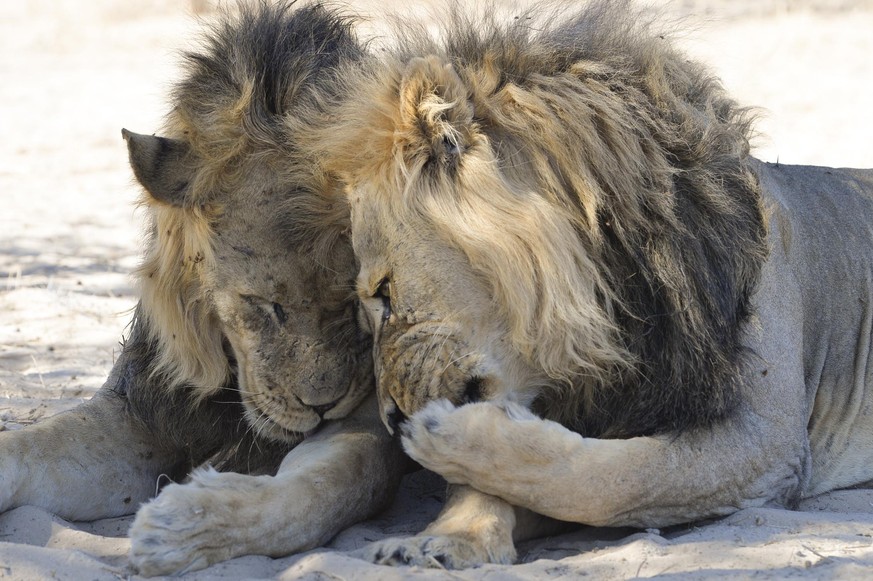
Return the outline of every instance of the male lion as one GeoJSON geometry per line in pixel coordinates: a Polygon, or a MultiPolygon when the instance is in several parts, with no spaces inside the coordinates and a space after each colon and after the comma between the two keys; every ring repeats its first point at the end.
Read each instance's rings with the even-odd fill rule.
{"type": "Polygon", "coordinates": [[[193,569],[242,554],[282,555],[320,545],[343,528],[378,511],[389,501],[399,481],[402,452],[380,425],[375,401],[361,403],[373,390],[370,338],[357,330],[352,289],[356,268],[351,246],[337,218],[346,208],[332,204],[327,193],[334,185],[307,163],[289,123],[295,118],[317,119],[323,102],[336,96],[335,68],[363,56],[346,20],[318,5],[292,11],[288,2],[276,6],[240,7],[237,16],[227,15],[206,35],[203,50],[186,55],[186,76],[176,88],[165,138],[124,132],[134,173],[145,190],[151,230],[138,276],[141,296],[124,348],[103,388],[81,407],[24,430],[0,433],[0,511],[33,503],[72,520],[91,520],[131,513],[155,494],[156,484],[183,477],[200,464],[215,466],[193,472],[188,483],[167,485],[157,498],[141,507],[130,532],[132,563],[146,576],[193,569]]]}
{"type": "Polygon", "coordinates": [[[439,41],[420,31],[401,36],[398,47],[350,82],[334,128],[318,137],[327,164],[348,183],[354,247],[360,263],[358,288],[373,335],[377,382],[383,420],[392,429],[403,421],[404,447],[413,458],[461,487],[439,519],[420,536],[377,544],[365,553],[376,562],[458,566],[513,559],[512,537],[530,534],[507,502],[553,518],[592,525],[658,527],[728,514],[746,506],[793,505],[801,498],[873,480],[873,344],[873,171],[768,165],[749,157],[750,114],[731,100],[709,71],[678,53],[625,3],[597,2],[558,24],[540,26],[524,16],[503,27],[487,19],[454,18],[439,41]]]}

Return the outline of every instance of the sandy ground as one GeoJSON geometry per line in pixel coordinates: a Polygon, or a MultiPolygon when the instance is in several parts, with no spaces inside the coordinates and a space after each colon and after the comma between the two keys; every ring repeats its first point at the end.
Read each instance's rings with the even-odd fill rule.
{"type": "MultiPolygon", "coordinates": [[[[160,127],[167,90],[178,73],[176,51],[189,45],[197,26],[190,13],[209,14],[210,1],[34,0],[0,3],[0,393],[0,430],[18,429],[84,401],[104,382],[136,296],[128,273],[137,265],[142,221],[134,206],[138,193],[130,175],[120,128],[149,133],[160,127]]],[[[592,529],[521,546],[521,563],[510,568],[489,566],[456,574],[380,568],[353,559],[344,553],[376,538],[419,531],[437,511],[443,487],[439,480],[419,472],[410,478],[393,508],[381,518],[352,528],[333,540],[331,548],[279,560],[249,556],[185,576],[192,579],[257,578],[365,579],[436,578],[561,578],[624,579],[634,577],[703,578],[862,578],[873,574],[873,491],[843,491],[807,502],[800,512],[766,509],[743,511],[721,521],[667,531],[611,531],[592,529]]],[[[764,107],[756,154],[767,161],[873,168],[873,115],[868,111],[873,80],[873,0],[688,0],[669,3],[657,1],[671,17],[684,17],[685,32],[678,38],[692,56],[711,63],[741,102],[764,107]]],[[[65,522],[31,506],[0,515],[0,579],[116,579],[130,576],[126,563],[128,517],[86,524],[65,522]]],[[[425,13],[425,3],[393,1],[398,8],[425,13]]],[[[379,1],[348,3],[373,15],[379,1]]],[[[379,29],[377,17],[368,28],[379,29]]]]}

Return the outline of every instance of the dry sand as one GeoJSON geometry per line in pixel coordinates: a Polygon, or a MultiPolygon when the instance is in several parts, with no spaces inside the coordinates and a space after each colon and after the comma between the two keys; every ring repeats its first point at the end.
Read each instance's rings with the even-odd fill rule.
{"type": "MultiPolygon", "coordinates": [[[[0,429],[18,429],[85,400],[100,386],[110,368],[135,297],[129,274],[137,263],[142,220],[133,207],[137,194],[128,169],[120,127],[148,133],[160,127],[168,87],[178,74],[176,51],[190,44],[195,25],[190,12],[209,13],[209,0],[130,2],[123,0],[0,2],[0,288],[0,429]]],[[[443,487],[439,480],[420,472],[409,478],[395,506],[384,516],[340,534],[327,549],[277,560],[252,555],[184,576],[191,579],[256,578],[365,579],[436,578],[562,578],[623,579],[636,577],[701,578],[873,578],[873,491],[840,491],[805,503],[801,512],[770,509],[745,510],[720,521],[666,531],[590,530],[522,545],[521,563],[512,567],[489,566],[457,573],[376,567],[343,554],[370,540],[420,530],[437,511],[443,487]]],[[[873,78],[873,3],[869,0],[688,0],[665,4],[668,15],[686,17],[680,41],[692,56],[711,63],[741,102],[766,108],[755,154],[768,161],[873,168],[873,116],[869,111],[873,78]]],[[[126,562],[128,517],[86,524],[65,522],[39,509],[25,506],[0,516],[0,579],[114,579],[130,577],[126,562]]],[[[423,13],[424,3],[391,1],[395,6],[423,13]]],[[[381,3],[373,1],[348,3],[366,12],[381,3]]]]}

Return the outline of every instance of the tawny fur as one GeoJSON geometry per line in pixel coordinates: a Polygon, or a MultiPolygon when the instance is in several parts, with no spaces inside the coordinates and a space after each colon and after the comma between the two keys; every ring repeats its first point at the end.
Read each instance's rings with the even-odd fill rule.
{"type": "Polygon", "coordinates": [[[536,8],[505,25],[489,17],[466,18],[463,10],[453,11],[438,39],[406,22],[395,49],[356,76],[334,127],[317,136],[328,166],[354,186],[366,182],[382,211],[401,224],[425,223],[466,256],[471,267],[486,281],[515,351],[540,372],[551,389],[541,393],[537,409],[590,435],[628,436],[702,425],[731,413],[742,387],[736,380],[746,354],[739,344],[739,330],[750,316],[748,302],[766,254],[765,229],[758,182],[747,164],[751,115],[729,97],[709,71],[680,54],[627,4],[598,2],[564,18],[538,17],[536,8]]]}
{"type": "Polygon", "coordinates": [[[626,2],[595,1],[576,13],[557,18],[538,7],[503,26],[489,16],[467,18],[456,4],[439,39],[405,22],[396,47],[353,74],[331,130],[311,134],[325,165],[347,183],[353,243],[360,265],[357,288],[374,338],[374,356],[383,420],[389,428],[401,427],[406,452],[462,489],[464,510],[447,509],[422,535],[377,543],[365,551],[371,561],[416,564],[489,562],[493,554],[510,555],[509,532],[522,533],[510,505],[565,521],[605,526],[662,527],[769,504],[791,506],[805,496],[873,481],[873,444],[871,347],[873,171],[761,164],[748,155],[752,115],[733,101],[705,68],[690,61],[626,2]],[[480,535],[464,534],[483,521],[490,527],[480,535]]]}
{"type": "Polygon", "coordinates": [[[31,503],[72,520],[91,520],[138,513],[129,531],[131,566],[143,575],[176,574],[244,554],[284,555],[318,546],[345,528],[381,510],[395,492],[403,469],[399,444],[382,429],[374,396],[369,338],[356,327],[353,286],[356,266],[343,217],[346,207],[334,203],[337,185],[300,153],[294,117],[318,124],[325,104],[339,97],[335,73],[340,62],[361,59],[362,53],[347,19],[317,4],[292,8],[291,2],[252,2],[224,12],[206,32],[201,48],[185,56],[185,77],[175,89],[164,137],[123,132],[135,175],[144,188],[150,231],[138,276],[141,296],[121,352],[103,388],[82,406],[23,430],[0,433],[0,512],[31,503]]]}

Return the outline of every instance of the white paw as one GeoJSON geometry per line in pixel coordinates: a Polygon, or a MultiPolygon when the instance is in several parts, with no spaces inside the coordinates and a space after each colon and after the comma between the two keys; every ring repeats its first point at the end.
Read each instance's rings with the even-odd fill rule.
{"type": "Polygon", "coordinates": [[[453,484],[472,484],[478,475],[487,476],[488,466],[506,458],[513,459],[516,451],[506,445],[507,436],[515,425],[531,420],[538,423],[543,423],[527,409],[515,403],[503,403],[483,402],[464,405],[456,408],[446,400],[438,400],[430,403],[401,426],[403,447],[407,454],[425,467],[439,474],[453,484]]]}
{"type": "Polygon", "coordinates": [[[400,426],[402,436],[401,440],[404,449],[409,456],[427,468],[441,475],[451,483],[466,483],[463,479],[464,473],[463,466],[457,461],[461,460],[458,448],[466,445],[461,423],[455,417],[460,409],[455,407],[447,400],[437,400],[430,403],[412,416],[400,426]]]}
{"type": "Polygon", "coordinates": [[[391,538],[373,543],[355,553],[357,557],[376,564],[391,566],[416,566],[428,568],[459,569],[474,567],[489,563],[502,564],[512,564],[517,556],[512,542],[492,543],[490,547],[485,541],[471,534],[431,535],[424,534],[407,538],[391,538]]]}
{"type": "Polygon", "coordinates": [[[149,576],[182,573],[203,568],[238,555],[247,548],[236,533],[247,524],[241,514],[241,501],[252,504],[257,503],[257,494],[248,497],[247,492],[259,486],[258,478],[239,474],[219,473],[211,469],[195,471],[190,482],[183,484],[172,484],[164,488],[158,497],[140,508],[129,532],[131,540],[130,561],[142,575],[149,576]]]}

